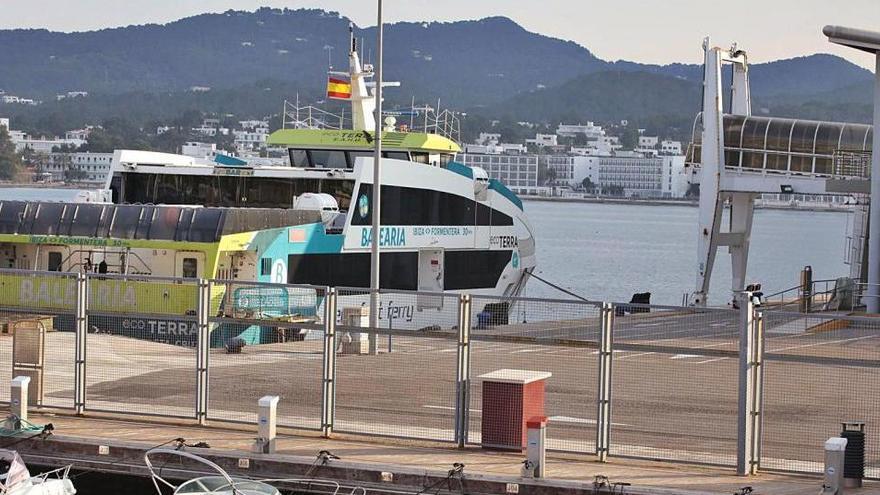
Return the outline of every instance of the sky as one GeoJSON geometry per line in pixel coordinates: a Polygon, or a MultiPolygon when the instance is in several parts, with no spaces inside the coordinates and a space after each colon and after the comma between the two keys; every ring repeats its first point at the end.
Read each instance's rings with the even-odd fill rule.
{"type": "MultiPolygon", "coordinates": [[[[385,0],[384,21],[449,21],[501,15],[511,18],[528,30],[575,42],[586,47],[601,59],[663,64],[675,62],[701,63],[701,39],[710,36],[714,45],[727,46],[734,42],[747,51],[751,62],[762,62],[815,53],[835,53],[873,71],[873,56],[830,44],[820,31],[825,24],[836,24],[880,31],[880,0],[539,0],[385,0]]],[[[376,3],[368,0],[66,0],[42,0],[36,3],[31,0],[0,0],[0,28],[45,28],[58,31],[80,31],[147,23],[164,23],[195,14],[229,10],[253,10],[262,6],[297,8],[320,8],[336,11],[351,18],[360,26],[376,25],[376,3]]]]}

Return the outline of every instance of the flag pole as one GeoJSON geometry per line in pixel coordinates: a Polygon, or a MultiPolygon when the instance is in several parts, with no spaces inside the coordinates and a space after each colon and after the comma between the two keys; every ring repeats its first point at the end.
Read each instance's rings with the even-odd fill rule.
{"type": "Polygon", "coordinates": [[[382,150],[381,146],[382,128],[382,79],[383,57],[383,37],[382,0],[377,0],[377,54],[375,70],[375,126],[373,172],[372,201],[371,267],[371,277],[369,323],[372,331],[369,335],[369,354],[373,355],[378,353],[376,328],[378,330],[380,274],[380,245],[381,186],[380,165],[382,150]]]}

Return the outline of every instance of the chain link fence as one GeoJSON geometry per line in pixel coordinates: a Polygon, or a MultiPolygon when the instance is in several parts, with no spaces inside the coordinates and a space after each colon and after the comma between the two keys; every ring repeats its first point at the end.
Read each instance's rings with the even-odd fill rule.
{"type": "Polygon", "coordinates": [[[715,464],[735,464],[736,435],[739,311],[621,304],[615,306],[613,358],[613,404],[611,454],[654,459],[666,459],[715,464]]]}
{"type": "Polygon", "coordinates": [[[191,418],[195,415],[196,379],[196,363],[198,287],[197,280],[102,274],[87,276],[88,297],[86,334],[87,362],[85,377],[85,393],[91,410],[191,418]]]}
{"type": "Polygon", "coordinates": [[[212,281],[209,287],[211,315],[208,319],[210,331],[208,398],[207,419],[252,423],[257,421],[257,402],[262,397],[272,395],[279,396],[278,423],[285,426],[316,430],[321,428],[323,341],[323,323],[326,292],[324,287],[232,281],[212,281]]]}
{"type": "Polygon", "coordinates": [[[459,296],[450,294],[422,292],[384,291],[377,296],[377,330],[366,333],[357,331],[370,325],[370,292],[362,289],[339,288],[337,304],[337,356],[335,371],[335,410],[334,431],[451,442],[455,440],[457,346],[456,334],[459,317],[459,296]]]}
{"type": "Polygon", "coordinates": [[[880,319],[847,315],[789,313],[773,311],[765,313],[764,331],[766,336],[764,374],[764,402],[762,468],[819,473],[823,471],[823,452],[821,447],[826,439],[841,434],[841,422],[855,421],[866,423],[866,476],[880,478],[880,396],[877,392],[877,379],[880,372],[880,319]]]}
{"type": "Polygon", "coordinates": [[[814,473],[822,472],[823,440],[840,433],[842,422],[855,421],[867,423],[867,476],[880,478],[880,395],[875,391],[880,361],[880,319],[842,314],[700,308],[383,290],[376,295],[377,325],[370,325],[371,292],[363,289],[105,275],[78,275],[10,271],[0,274],[0,332],[0,399],[8,403],[12,373],[14,324],[43,325],[41,355],[42,388],[37,406],[196,419],[256,423],[257,401],[265,395],[280,395],[279,425],[317,430],[447,442],[520,450],[525,421],[546,415],[548,448],[564,452],[679,461],[814,473]]]}
{"type": "Polygon", "coordinates": [[[601,330],[600,303],[522,298],[515,299],[475,295],[472,299],[470,369],[469,442],[491,444],[493,440],[483,438],[483,432],[501,429],[498,410],[510,406],[517,407],[522,421],[529,421],[530,404],[515,385],[504,385],[501,394],[492,390],[492,375],[525,372],[535,375],[550,374],[544,380],[542,415],[548,418],[547,432],[548,448],[559,451],[586,453],[595,453],[598,373],[598,342],[601,330]]]}

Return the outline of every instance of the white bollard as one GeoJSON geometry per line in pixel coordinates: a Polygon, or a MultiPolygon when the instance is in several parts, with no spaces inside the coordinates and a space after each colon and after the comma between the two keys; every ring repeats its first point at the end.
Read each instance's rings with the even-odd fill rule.
{"type": "Polygon", "coordinates": [[[847,439],[838,437],[831,437],[825,443],[825,462],[824,479],[822,487],[821,495],[839,495],[842,491],[842,486],[845,451],[847,443],[847,439]]]}
{"type": "Polygon", "coordinates": [[[16,416],[22,421],[28,421],[28,392],[30,377],[24,376],[17,376],[11,382],[11,395],[10,399],[11,413],[16,416]]]}
{"type": "Polygon", "coordinates": [[[543,416],[539,417],[535,417],[527,421],[527,459],[532,471],[534,478],[541,478],[545,475],[546,453],[546,432],[547,418],[543,416]]]}
{"type": "Polygon", "coordinates": [[[267,454],[275,452],[276,429],[277,419],[277,407],[280,397],[278,396],[265,396],[258,400],[259,407],[258,420],[258,436],[254,448],[255,452],[267,454]]]}

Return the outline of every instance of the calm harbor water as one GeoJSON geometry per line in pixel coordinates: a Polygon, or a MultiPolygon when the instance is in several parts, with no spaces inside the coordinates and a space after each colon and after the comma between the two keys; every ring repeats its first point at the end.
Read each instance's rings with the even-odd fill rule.
{"type": "MultiPolygon", "coordinates": [[[[627,301],[634,292],[652,292],[652,304],[680,304],[684,293],[693,291],[696,277],[697,207],[572,203],[525,201],[525,208],[535,233],[538,259],[537,274],[590,300],[627,301]]],[[[844,264],[845,235],[849,213],[788,210],[756,210],[754,218],[747,280],[762,283],[766,295],[798,284],[800,271],[804,265],[812,265],[815,280],[848,275],[849,267],[844,264]]],[[[716,260],[709,303],[724,304],[730,299],[730,258],[726,248],[720,248],[716,260]]],[[[527,285],[526,295],[539,297],[569,297],[533,278],[527,285]]]]}

